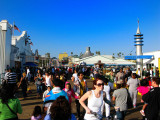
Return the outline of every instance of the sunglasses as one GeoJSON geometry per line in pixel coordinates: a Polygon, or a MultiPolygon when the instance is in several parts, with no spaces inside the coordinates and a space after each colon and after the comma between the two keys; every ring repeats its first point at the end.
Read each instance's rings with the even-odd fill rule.
{"type": "Polygon", "coordinates": [[[104,86],[104,83],[100,84],[97,84],[98,87],[103,86],[104,86]]]}

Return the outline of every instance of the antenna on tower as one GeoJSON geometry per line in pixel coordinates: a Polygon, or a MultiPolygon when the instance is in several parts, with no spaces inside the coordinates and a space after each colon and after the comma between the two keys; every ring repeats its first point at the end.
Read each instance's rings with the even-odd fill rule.
{"type": "Polygon", "coordinates": [[[139,17],[138,19],[138,23],[137,34],[141,34],[139,27],[139,17]]]}

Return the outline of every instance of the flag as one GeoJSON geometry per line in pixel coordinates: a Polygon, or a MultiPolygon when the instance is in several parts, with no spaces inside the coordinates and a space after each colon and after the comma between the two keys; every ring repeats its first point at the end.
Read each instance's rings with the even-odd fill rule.
{"type": "Polygon", "coordinates": [[[28,44],[33,45],[33,43],[31,42],[28,44]]]}
{"type": "Polygon", "coordinates": [[[19,31],[20,32],[19,28],[15,25],[14,24],[14,29],[19,31]]]}

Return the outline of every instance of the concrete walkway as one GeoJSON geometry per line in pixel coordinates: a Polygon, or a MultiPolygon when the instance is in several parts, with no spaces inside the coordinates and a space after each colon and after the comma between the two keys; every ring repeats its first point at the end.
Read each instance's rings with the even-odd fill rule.
{"type": "MultiPolygon", "coordinates": [[[[31,118],[34,107],[38,105],[42,107],[43,101],[42,103],[42,99],[37,99],[36,96],[37,98],[36,90],[36,86],[32,83],[31,82],[29,86],[31,89],[32,93],[28,93],[28,97],[25,99],[23,99],[22,95],[21,90],[19,90],[18,96],[22,106],[23,112],[22,114],[18,114],[19,119],[22,120],[30,120],[30,118],[31,118]]],[[[140,96],[138,96],[137,104],[138,102],[137,108],[128,110],[127,115],[125,119],[126,120],[141,120],[142,118],[142,117],[139,111],[141,110],[142,106],[142,104],[140,102],[140,96]]],[[[73,100],[71,105],[72,109],[72,114],[73,112],[76,116],[76,109],[74,99],[73,100]]],[[[92,80],[86,80],[88,81],[88,85],[90,89],[91,89],[93,85],[92,84],[92,80]]],[[[111,108],[111,112],[112,114],[114,113],[113,108],[111,108]]],[[[71,83],[73,83],[70,80],[68,81],[71,83]]]]}

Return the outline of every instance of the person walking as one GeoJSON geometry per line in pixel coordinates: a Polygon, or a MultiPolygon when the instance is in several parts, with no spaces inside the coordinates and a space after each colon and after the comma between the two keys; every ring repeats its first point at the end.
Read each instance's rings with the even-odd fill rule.
{"type": "Polygon", "coordinates": [[[109,77],[109,81],[108,84],[111,88],[112,90],[113,88],[113,87],[115,75],[113,71],[112,69],[108,76],[109,77]]]}
{"type": "Polygon", "coordinates": [[[140,80],[136,78],[136,73],[132,73],[132,78],[130,78],[127,82],[127,87],[129,87],[129,93],[131,98],[133,102],[133,107],[136,108],[137,95],[138,91],[137,90],[138,86],[140,86],[140,80]]]}
{"type": "Polygon", "coordinates": [[[59,79],[55,79],[53,82],[53,88],[45,97],[44,104],[44,108],[48,115],[49,113],[50,115],[50,108],[54,100],[55,100],[60,96],[65,96],[65,98],[69,101],[67,94],[64,90],[63,91],[61,85],[62,87],[62,81],[59,79]]]}
{"type": "Polygon", "coordinates": [[[115,101],[115,106],[119,107],[120,109],[120,115],[118,116],[120,116],[119,120],[124,120],[126,114],[127,108],[127,101],[128,93],[125,87],[124,81],[123,80],[117,81],[116,87],[118,88],[113,92],[113,95],[112,100],[115,101]]]}
{"type": "Polygon", "coordinates": [[[69,102],[71,105],[72,99],[71,97],[75,97],[73,98],[78,99],[80,98],[80,96],[76,96],[72,88],[71,89],[71,84],[68,82],[65,83],[65,88],[63,90],[66,92],[69,99],[69,102]]]}
{"type": "MultiPolygon", "coordinates": [[[[86,81],[83,77],[83,75],[84,77],[83,72],[79,72],[78,74],[78,78],[77,81],[74,82],[74,86],[75,84],[74,88],[75,86],[74,91],[76,95],[77,96],[78,96],[82,97],[85,92],[87,87],[85,86],[87,86],[86,81]]],[[[76,106],[77,112],[77,117],[80,118],[80,106],[79,99],[75,99],[76,106]]]]}
{"type": "MultiPolygon", "coordinates": [[[[142,96],[150,91],[151,88],[152,87],[148,86],[148,81],[147,81],[144,79],[140,81],[140,85],[137,89],[140,95],[141,93],[142,96]]],[[[145,108],[144,106],[140,112],[142,115],[143,116],[145,116],[144,112],[144,108],[145,108]]],[[[144,103],[143,100],[140,101],[143,103],[144,103]]],[[[146,104],[144,104],[144,105],[145,105],[146,104]]]]}
{"type": "Polygon", "coordinates": [[[147,93],[142,96],[142,100],[143,100],[145,104],[147,104],[144,110],[145,116],[147,119],[148,120],[160,120],[160,101],[159,103],[160,99],[160,90],[159,86],[160,82],[160,79],[158,78],[153,77],[152,82],[152,84],[153,88],[147,93]]]}
{"type": "Polygon", "coordinates": [[[122,80],[124,81],[124,75],[122,67],[120,70],[116,75],[116,82],[122,80]]]}
{"type": "Polygon", "coordinates": [[[22,93],[25,100],[25,97],[27,97],[27,92],[26,94],[27,90],[27,87],[28,81],[26,77],[26,73],[24,71],[20,80],[20,82],[18,86],[19,89],[20,85],[22,89],[22,93]]]}
{"type": "Polygon", "coordinates": [[[2,87],[0,91],[0,120],[8,120],[6,119],[14,120],[18,120],[18,118],[17,113],[21,114],[22,112],[21,104],[20,103],[19,99],[14,97],[14,93],[13,89],[11,89],[9,84],[7,84],[3,86],[2,87]]]}
{"type": "Polygon", "coordinates": [[[37,89],[37,98],[42,97],[43,90],[42,87],[42,83],[44,80],[44,79],[40,73],[38,76],[39,77],[35,77],[35,81],[37,89]]]}
{"type": "Polygon", "coordinates": [[[52,84],[51,77],[48,72],[46,72],[45,81],[46,86],[51,86],[52,89],[52,84]]]}
{"type": "Polygon", "coordinates": [[[100,77],[98,78],[97,79],[93,81],[93,90],[89,91],[82,96],[79,101],[82,106],[86,111],[86,113],[84,117],[85,120],[97,120],[102,119],[101,112],[101,108],[103,103],[103,99],[106,102],[108,102],[106,98],[106,94],[103,90],[104,86],[104,82],[103,81],[100,77]],[[86,100],[88,100],[88,106],[86,106],[85,101],[86,100]],[[99,116],[96,116],[92,113],[95,113],[99,116]]]}
{"type": "Polygon", "coordinates": [[[29,67],[26,67],[27,75],[26,77],[28,78],[28,82],[31,82],[31,75],[29,67]]]}
{"type": "Polygon", "coordinates": [[[13,70],[9,69],[9,73],[7,75],[7,83],[10,87],[10,90],[13,90],[14,93],[16,93],[17,87],[17,76],[15,72],[13,70]]]}
{"type": "Polygon", "coordinates": [[[159,78],[159,70],[157,66],[156,71],[156,77],[159,78]]]}
{"type": "Polygon", "coordinates": [[[76,116],[75,118],[74,114],[71,113],[71,107],[67,99],[65,99],[67,98],[63,96],[59,96],[52,104],[50,108],[50,114],[47,114],[44,119],[45,120],[76,120],[76,116]]]}
{"type": "MultiPolygon", "coordinates": [[[[110,101],[111,101],[110,93],[111,89],[110,85],[108,85],[108,79],[105,78],[103,81],[104,81],[104,90],[103,90],[106,94],[106,99],[110,101]]],[[[105,112],[106,118],[110,118],[110,105],[109,105],[103,101],[103,104],[101,109],[102,113],[103,116],[104,105],[105,107],[105,112]]]]}

